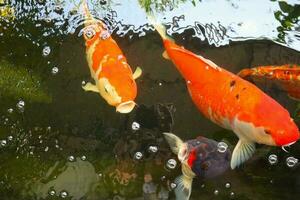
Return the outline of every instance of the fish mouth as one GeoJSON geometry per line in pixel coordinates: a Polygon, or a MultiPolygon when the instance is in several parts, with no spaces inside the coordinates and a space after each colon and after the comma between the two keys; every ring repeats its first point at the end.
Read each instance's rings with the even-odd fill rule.
{"type": "Polygon", "coordinates": [[[136,104],[134,101],[126,101],[128,102],[124,102],[120,104],[116,107],[116,111],[120,113],[130,113],[132,111],[136,104]]]}

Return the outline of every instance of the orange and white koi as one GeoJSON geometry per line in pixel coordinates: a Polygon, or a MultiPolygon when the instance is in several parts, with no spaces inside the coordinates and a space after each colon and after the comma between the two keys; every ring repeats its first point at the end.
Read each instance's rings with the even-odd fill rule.
{"type": "Polygon", "coordinates": [[[299,101],[300,99],[300,66],[298,65],[292,65],[286,64],[288,65],[276,66],[261,66],[249,69],[244,69],[242,70],[237,74],[241,77],[245,79],[251,79],[254,83],[259,82],[263,80],[269,80],[276,81],[274,82],[285,91],[287,92],[290,97],[299,101]]]}
{"type": "Polygon", "coordinates": [[[95,80],[95,84],[89,83],[82,87],[86,91],[91,91],[99,93],[106,100],[108,104],[116,107],[116,111],[122,113],[130,113],[136,105],[134,101],[137,95],[137,88],[135,80],[141,75],[142,71],[138,66],[134,73],[133,73],[123,53],[116,42],[111,36],[105,24],[101,21],[93,18],[89,11],[86,1],[83,1],[85,16],[85,21],[84,23],[85,27],[83,32],[86,48],[86,56],[92,78],[95,80]]]}
{"type": "Polygon", "coordinates": [[[172,40],[167,37],[165,27],[157,22],[150,16],[152,23],[161,36],[166,50],[163,55],[165,58],[169,58],[174,64],[185,80],[191,97],[194,102],[202,114],[215,123],[224,128],[231,130],[238,136],[239,140],[233,151],[231,162],[232,170],[250,158],[253,154],[255,150],[255,143],[264,144],[274,146],[283,146],[290,145],[296,142],[300,136],[298,128],[290,116],[288,111],[273,99],[251,83],[228,71],[218,66],[211,61],[193,53],[175,44],[172,40]]]}

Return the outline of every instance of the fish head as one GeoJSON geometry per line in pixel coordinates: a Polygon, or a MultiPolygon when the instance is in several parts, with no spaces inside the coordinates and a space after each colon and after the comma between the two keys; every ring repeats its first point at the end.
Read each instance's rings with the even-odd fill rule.
{"type": "Polygon", "coordinates": [[[88,48],[92,46],[97,42],[98,42],[98,40],[110,38],[110,34],[105,24],[99,20],[92,19],[89,23],[87,23],[83,29],[83,35],[85,42],[86,47],[88,48]]]}
{"type": "Polygon", "coordinates": [[[282,121],[279,127],[275,126],[277,127],[273,129],[266,129],[265,131],[266,133],[271,135],[272,138],[277,146],[289,146],[296,142],[299,138],[300,137],[299,130],[295,123],[294,124],[293,119],[288,120],[290,121],[282,121]]]}
{"type": "Polygon", "coordinates": [[[95,19],[91,14],[88,8],[86,1],[84,1],[84,14],[85,18],[84,23],[83,36],[85,40],[85,43],[87,48],[91,47],[94,43],[100,39],[105,37],[105,39],[109,38],[110,36],[108,29],[108,28],[105,23],[98,19],[95,19]]]}
{"type": "Polygon", "coordinates": [[[214,141],[214,140],[203,137],[199,137],[196,139],[187,141],[189,151],[189,155],[187,157],[187,163],[190,167],[193,172],[199,177],[208,178],[212,178],[219,175],[223,173],[229,169],[231,157],[231,153],[229,149],[224,152],[218,152],[218,142],[214,141]]]}
{"type": "Polygon", "coordinates": [[[98,88],[101,96],[106,100],[108,104],[116,107],[116,111],[122,113],[130,113],[134,108],[136,104],[134,100],[136,96],[137,90],[136,84],[134,80],[124,74],[125,77],[119,76],[117,75],[113,77],[103,77],[99,79],[98,84],[98,88]]]}

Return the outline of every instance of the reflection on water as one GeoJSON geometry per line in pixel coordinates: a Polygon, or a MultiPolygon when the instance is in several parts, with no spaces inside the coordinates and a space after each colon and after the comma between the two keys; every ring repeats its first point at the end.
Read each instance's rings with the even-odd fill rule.
{"type": "MultiPolygon", "coordinates": [[[[96,95],[84,93],[81,88],[83,82],[91,81],[85,57],[85,48],[80,34],[83,27],[83,13],[80,7],[80,0],[50,1],[40,0],[34,1],[0,0],[0,154],[1,158],[0,171],[0,195],[2,199],[174,199],[174,190],[177,186],[174,180],[181,172],[181,165],[176,155],[172,153],[161,132],[175,132],[184,140],[201,135],[219,142],[217,151],[221,152],[232,149],[237,140],[233,134],[216,126],[200,115],[188,96],[184,82],[172,64],[160,58],[163,51],[160,38],[146,20],[146,14],[137,1],[130,0],[114,1],[88,1],[92,14],[106,23],[132,66],[141,66],[145,74],[137,81],[138,87],[137,108],[130,115],[119,115],[96,95]]],[[[174,38],[186,48],[203,55],[229,70],[236,73],[242,69],[262,65],[278,65],[290,63],[300,64],[299,46],[299,6],[296,1],[236,1],[223,0],[219,1],[196,1],[195,5],[190,1],[173,1],[164,8],[162,3],[155,12],[156,17],[168,26],[168,34],[173,34],[174,38]],[[278,45],[273,42],[279,43],[290,48],[278,45]]],[[[263,146],[258,146],[258,150],[254,157],[242,168],[233,171],[229,170],[220,176],[209,180],[200,178],[194,180],[191,199],[276,199],[298,199],[300,182],[299,169],[299,144],[294,144],[286,153],[280,149],[263,146]]],[[[259,86],[277,100],[291,112],[299,117],[299,103],[289,99],[285,93],[273,87],[259,86]]]]}

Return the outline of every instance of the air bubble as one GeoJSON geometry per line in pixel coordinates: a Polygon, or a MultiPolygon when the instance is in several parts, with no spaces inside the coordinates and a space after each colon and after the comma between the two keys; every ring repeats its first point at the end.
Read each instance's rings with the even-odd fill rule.
{"type": "Polygon", "coordinates": [[[295,166],[298,162],[298,159],[293,157],[288,157],[286,160],[286,162],[287,166],[291,168],[295,166]]]}
{"type": "Polygon", "coordinates": [[[230,192],[230,197],[233,198],[235,197],[235,193],[234,192],[230,192]]]}
{"type": "Polygon", "coordinates": [[[176,183],[173,183],[173,181],[170,185],[170,187],[172,190],[176,188],[177,187],[176,183]]]}
{"type": "Polygon", "coordinates": [[[136,122],[133,122],[132,125],[132,130],[139,130],[140,128],[140,124],[136,122]]]}
{"type": "Polygon", "coordinates": [[[47,152],[48,152],[49,148],[48,146],[46,147],[45,147],[44,151],[47,152]]]}
{"type": "Polygon", "coordinates": [[[84,155],[82,157],[81,155],[81,160],[84,161],[88,158],[84,155]]]}
{"type": "Polygon", "coordinates": [[[61,5],[56,5],[54,9],[56,13],[59,13],[57,14],[61,13],[62,9],[63,9],[61,5]]]}
{"type": "Polygon", "coordinates": [[[50,196],[54,196],[56,193],[56,191],[54,190],[50,190],[49,193],[50,196]]]}
{"type": "Polygon", "coordinates": [[[223,153],[225,153],[227,151],[228,145],[224,142],[219,142],[217,146],[218,150],[217,148],[218,152],[223,153]]]}
{"type": "Polygon", "coordinates": [[[217,195],[219,194],[219,190],[214,190],[214,195],[218,196],[217,195]]]}
{"type": "Polygon", "coordinates": [[[44,57],[48,56],[50,54],[51,50],[52,49],[48,46],[45,46],[43,49],[42,54],[44,57]]]}
{"type": "Polygon", "coordinates": [[[231,186],[232,185],[228,182],[225,184],[225,188],[229,189],[231,186]]]}
{"type": "Polygon", "coordinates": [[[134,156],[134,159],[139,160],[141,160],[143,156],[144,155],[140,152],[136,152],[134,156]]]}
{"type": "Polygon", "coordinates": [[[273,154],[271,154],[270,156],[269,154],[268,160],[271,165],[273,165],[277,164],[278,160],[278,159],[277,155],[273,154]]]}
{"type": "Polygon", "coordinates": [[[6,111],[11,114],[12,112],[13,114],[13,110],[14,109],[10,108],[6,111]]]}
{"type": "Polygon", "coordinates": [[[13,139],[13,136],[9,136],[6,138],[10,141],[14,140],[13,139]]]}
{"type": "Polygon", "coordinates": [[[7,145],[7,141],[5,140],[1,140],[0,143],[1,147],[5,147],[7,145]]]}
{"type": "Polygon", "coordinates": [[[73,157],[72,155],[68,157],[68,161],[73,162],[75,160],[74,155],[73,157]]]}
{"type": "Polygon", "coordinates": [[[148,151],[152,153],[156,153],[158,151],[158,147],[156,146],[151,145],[150,147],[149,145],[148,151]]]}
{"type": "Polygon", "coordinates": [[[22,100],[20,100],[17,104],[16,106],[20,112],[24,112],[25,102],[22,100]]]}
{"type": "Polygon", "coordinates": [[[53,75],[57,74],[59,70],[58,67],[53,67],[51,71],[51,72],[53,75]]]}
{"type": "Polygon", "coordinates": [[[61,199],[62,198],[66,198],[68,195],[69,194],[65,191],[62,191],[60,194],[61,199]]]}
{"type": "Polygon", "coordinates": [[[171,169],[175,169],[177,165],[177,161],[174,159],[169,159],[166,164],[166,166],[167,168],[173,170],[171,169]]]}

